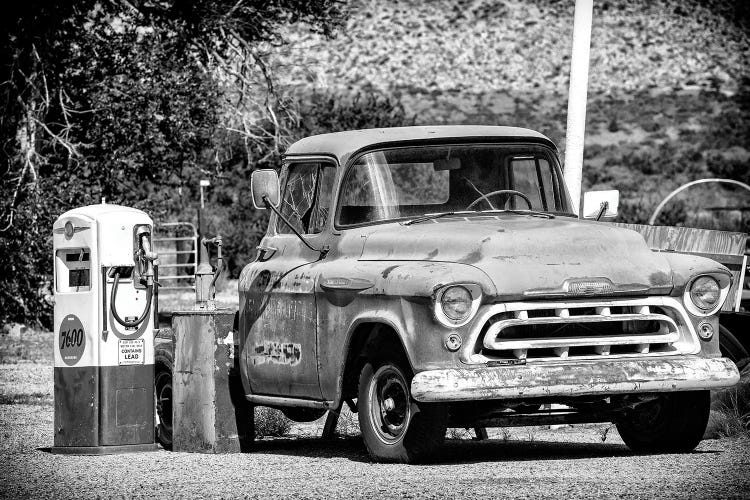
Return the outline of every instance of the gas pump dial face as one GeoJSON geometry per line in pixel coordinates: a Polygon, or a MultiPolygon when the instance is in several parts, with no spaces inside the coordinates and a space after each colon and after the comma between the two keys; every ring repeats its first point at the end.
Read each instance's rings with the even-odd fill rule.
{"type": "Polygon", "coordinates": [[[62,320],[58,335],[60,356],[65,364],[72,366],[76,364],[81,360],[86,344],[86,335],[82,324],[79,318],[73,314],[69,314],[62,320]]]}

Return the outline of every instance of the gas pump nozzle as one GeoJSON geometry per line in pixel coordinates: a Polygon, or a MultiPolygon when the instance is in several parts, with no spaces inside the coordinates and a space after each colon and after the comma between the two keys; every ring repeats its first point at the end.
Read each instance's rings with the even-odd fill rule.
{"type": "MultiPolygon", "coordinates": [[[[135,227],[135,233],[134,244],[138,247],[133,251],[134,264],[141,283],[145,285],[146,291],[146,305],[142,314],[136,319],[130,320],[121,318],[117,310],[115,303],[120,280],[120,272],[116,267],[114,270],[114,281],[111,294],[110,303],[110,310],[114,318],[119,324],[128,328],[135,328],[145,321],[151,308],[152,300],[154,293],[154,286],[158,284],[155,279],[154,263],[158,257],[157,253],[152,251],[151,244],[151,231],[150,226],[143,225],[135,227]]],[[[133,279],[135,283],[135,275],[133,279]]]]}
{"type": "Polygon", "coordinates": [[[158,254],[152,250],[150,238],[151,234],[148,228],[144,227],[138,228],[137,237],[139,248],[136,253],[137,259],[141,261],[145,264],[145,269],[142,270],[141,276],[146,282],[146,286],[153,286],[154,282],[154,263],[158,258],[158,254]]]}

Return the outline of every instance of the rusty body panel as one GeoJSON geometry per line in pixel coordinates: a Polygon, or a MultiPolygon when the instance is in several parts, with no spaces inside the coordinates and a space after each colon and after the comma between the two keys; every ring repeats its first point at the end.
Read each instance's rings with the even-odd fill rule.
{"type": "Polygon", "coordinates": [[[248,398],[270,405],[340,408],[346,378],[359,376],[345,371],[358,335],[373,325],[381,325],[396,335],[414,377],[415,396],[450,401],[527,396],[537,397],[670,391],[733,385],[737,377],[719,356],[717,335],[707,339],[697,337],[700,327],[719,329],[716,317],[695,315],[684,308],[685,288],[696,275],[707,272],[729,286],[729,274],[725,267],[705,258],[653,252],[636,231],[567,216],[511,210],[488,213],[447,213],[420,221],[387,220],[337,227],[336,216],[346,172],[362,152],[408,145],[497,143],[555,147],[548,138],[531,131],[501,127],[417,127],[329,134],[301,140],[289,149],[281,177],[282,187],[289,177],[290,165],[322,161],[338,168],[323,229],[313,234],[281,234],[279,216],[272,215],[256,261],[246,265],[240,277],[240,369],[248,398]],[[457,283],[478,290],[472,317],[458,327],[439,320],[436,302],[442,290],[457,283]],[[501,343],[484,338],[498,320],[509,330],[530,326],[529,349],[518,343],[503,352],[501,343]],[[554,323],[574,339],[567,345],[537,341],[542,329],[554,323]],[[592,344],[585,337],[596,337],[591,327],[607,323],[609,329],[592,344]],[[453,334],[463,342],[459,349],[447,349],[447,341],[453,334]],[[535,316],[555,319],[526,321],[535,316]]]}
{"type": "Polygon", "coordinates": [[[318,386],[316,314],[313,271],[310,263],[317,258],[292,235],[280,235],[275,238],[276,255],[251,272],[243,274],[240,285],[241,292],[240,315],[253,326],[245,332],[241,360],[244,366],[252,366],[253,375],[249,382],[252,392],[258,394],[284,394],[290,396],[320,398],[318,386]]]}

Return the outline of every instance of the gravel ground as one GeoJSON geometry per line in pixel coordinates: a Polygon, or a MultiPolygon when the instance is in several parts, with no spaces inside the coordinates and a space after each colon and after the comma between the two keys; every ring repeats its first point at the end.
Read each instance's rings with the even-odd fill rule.
{"type": "MultiPolygon", "coordinates": [[[[49,452],[53,439],[52,370],[47,363],[0,364],[0,498],[179,497],[218,498],[350,498],[408,498],[553,497],[700,498],[750,498],[750,438],[729,438],[703,441],[694,454],[635,456],[623,445],[615,429],[610,427],[604,443],[601,438],[608,425],[573,426],[554,430],[539,428],[490,429],[490,441],[472,441],[470,432],[450,429],[448,442],[435,464],[418,466],[372,464],[358,436],[325,441],[320,438],[323,422],[293,426],[289,437],[260,440],[251,454],[216,455],[158,452],[95,457],[54,455],[49,452]]],[[[349,435],[358,433],[355,416],[344,412],[338,430],[349,435]]]]}
{"type": "Polygon", "coordinates": [[[412,498],[548,497],[693,498],[750,498],[750,440],[745,438],[704,441],[693,454],[634,456],[625,447],[613,429],[601,443],[601,425],[558,429],[512,429],[508,440],[503,439],[497,430],[489,441],[449,440],[436,464],[417,466],[372,464],[361,442],[357,437],[341,438],[328,442],[310,435],[310,428],[293,427],[293,437],[259,440],[254,454],[204,455],[160,451],[149,453],[97,457],[52,455],[48,450],[52,443],[53,408],[49,403],[0,405],[0,421],[3,431],[0,449],[0,498],[102,497],[301,498],[412,498]]]}

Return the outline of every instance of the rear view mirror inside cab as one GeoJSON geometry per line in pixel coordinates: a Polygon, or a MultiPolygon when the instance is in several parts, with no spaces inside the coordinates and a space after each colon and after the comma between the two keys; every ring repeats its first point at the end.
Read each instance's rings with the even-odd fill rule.
{"type": "Polygon", "coordinates": [[[434,161],[434,170],[437,171],[458,170],[461,169],[461,163],[459,158],[455,157],[453,158],[438,159],[434,161]]]}
{"type": "Polygon", "coordinates": [[[611,219],[617,216],[619,205],[619,190],[607,190],[605,191],[591,191],[584,194],[582,218],[599,220],[602,219],[611,219]]]}

